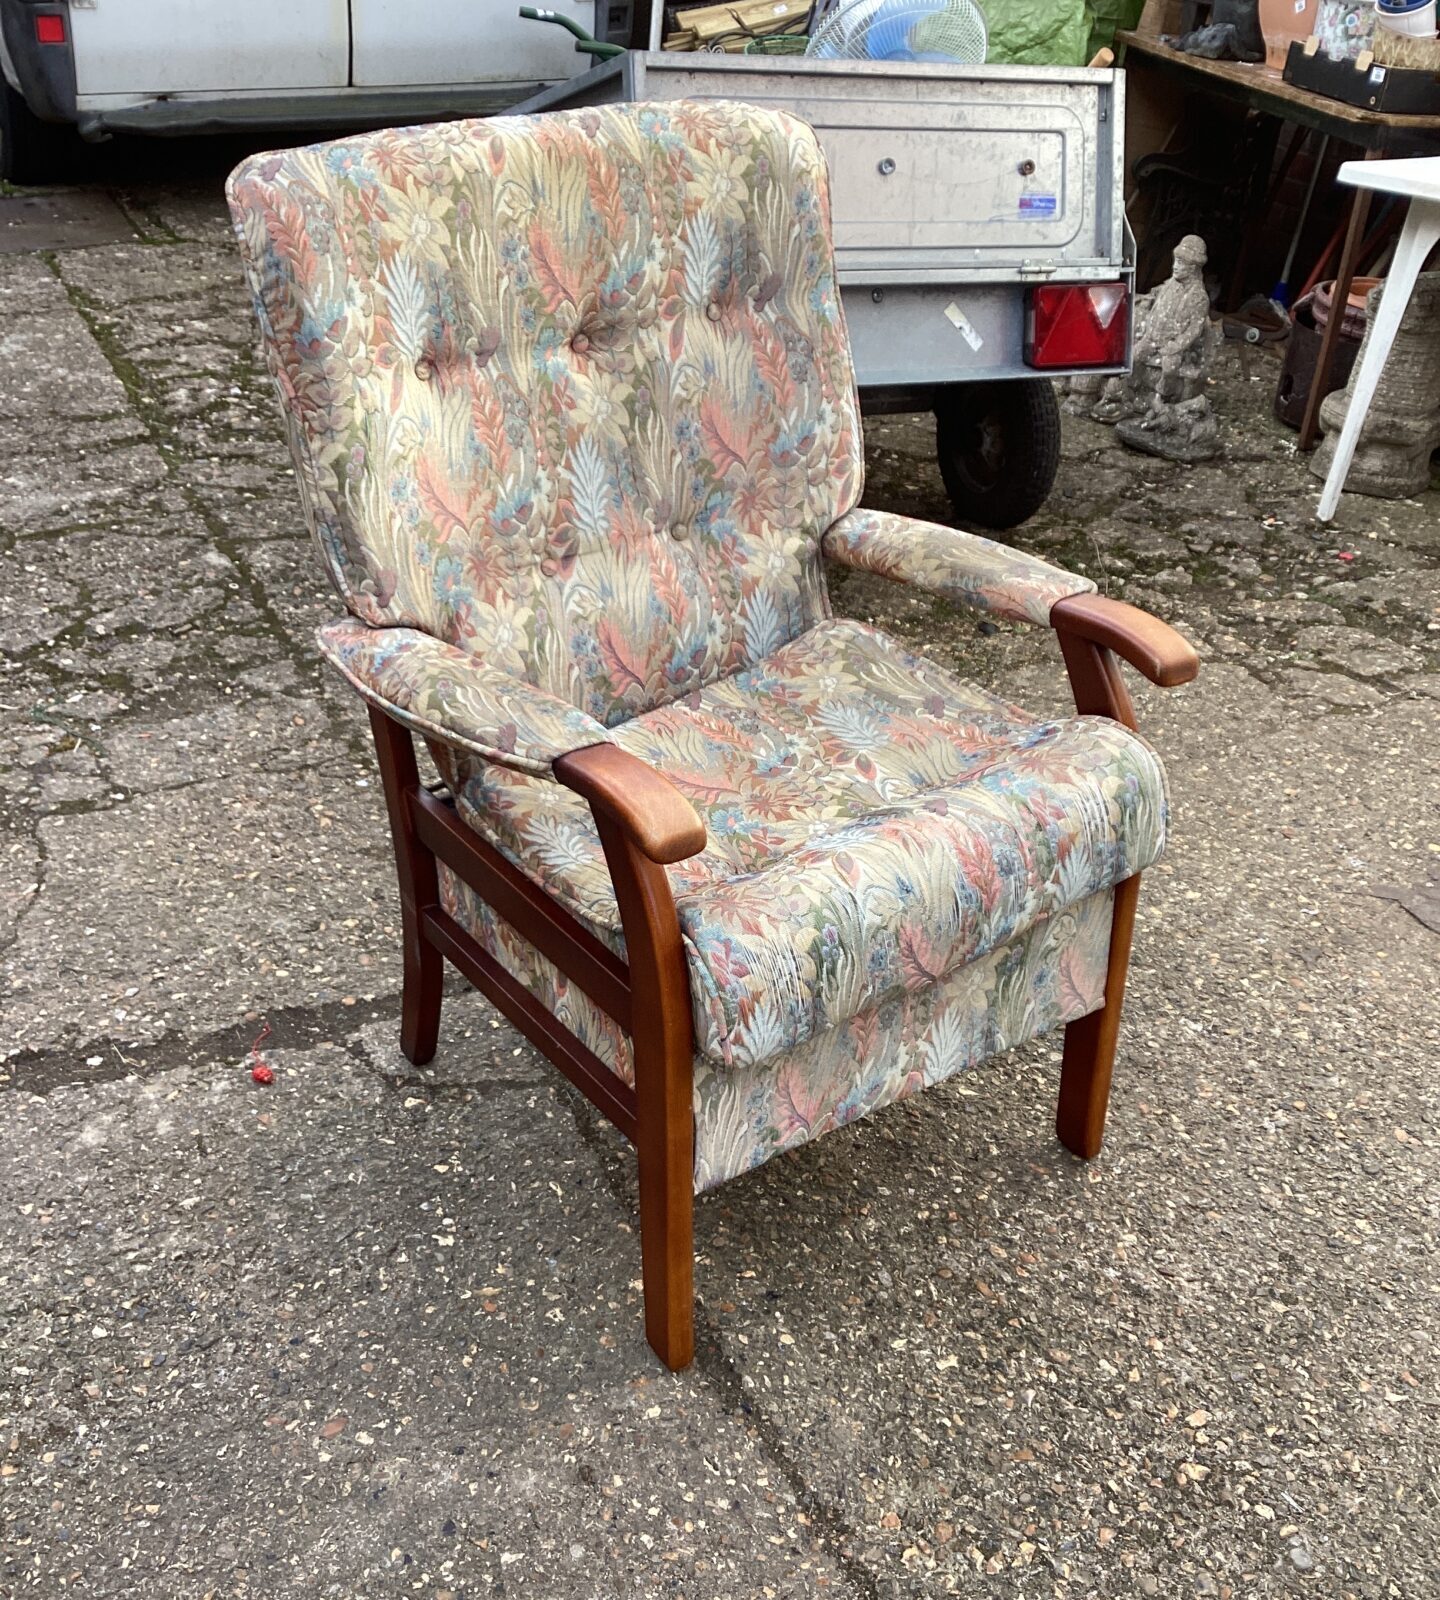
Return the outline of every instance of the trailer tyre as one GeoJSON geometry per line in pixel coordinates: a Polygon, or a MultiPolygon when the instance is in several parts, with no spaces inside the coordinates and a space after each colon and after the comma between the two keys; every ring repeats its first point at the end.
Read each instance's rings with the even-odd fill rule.
{"type": "Polygon", "coordinates": [[[1053,486],[1059,465],[1061,420],[1059,406],[1051,381],[1040,377],[958,386],[935,404],[937,458],[957,522],[993,530],[1008,530],[1027,520],[1043,505],[1053,486]]]}
{"type": "Polygon", "coordinates": [[[49,123],[36,117],[20,95],[0,75],[0,180],[20,185],[42,185],[63,180],[70,173],[76,142],[75,132],[69,125],[49,123]]]}

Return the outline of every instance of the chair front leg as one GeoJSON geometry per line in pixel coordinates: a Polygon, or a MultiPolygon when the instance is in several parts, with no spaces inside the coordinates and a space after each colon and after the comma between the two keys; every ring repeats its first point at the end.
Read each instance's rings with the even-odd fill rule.
{"type": "Polygon", "coordinates": [[[439,904],[438,875],[435,856],[418,838],[408,797],[421,787],[413,738],[407,729],[373,705],[368,708],[392,835],[401,901],[403,968],[401,1047],[406,1058],[415,1065],[427,1064],[436,1053],[443,990],[444,960],[440,952],[424,938],[423,912],[439,904]]]}
{"type": "Polygon", "coordinates": [[[1132,937],[1140,885],[1140,873],[1118,884],[1113,892],[1112,926],[1103,1007],[1068,1024],[1065,1029],[1056,1129],[1060,1142],[1075,1155],[1089,1161],[1101,1150],[1119,1033],[1132,937]]]}
{"type": "Polygon", "coordinates": [[[643,854],[627,829],[597,808],[595,817],[616,893],[625,935],[631,987],[632,1041],[637,1109],[636,1130],[646,1337],[661,1361],[672,1371],[682,1370],[693,1359],[693,1167],[694,1163],[693,1026],[687,970],[673,898],[665,869],[643,854]]]}
{"type": "MultiPolygon", "coordinates": [[[[1112,1079],[1141,877],[1138,873],[1118,884],[1113,892],[1112,927],[1102,1008],[1066,1025],[1056,1126],[1058,1139],[1070,1152],[1088,1161],[1101,1150],[1112,1079]]],[[[1134,706],[1121,677],[1118,663],[1109,648],[1062,630],[1058,635],[1077,707],[1081,715],[1104,715],[1136,730],[1134,706]]]]}
{"type": "Polygon", "coordinates": [[[705,847],[705,828],[691,805],[664,776],[612,743],[571,751],[553,763],[555,778],[589,800],[611,875],[626,941],[630,991],[630,1027],[634,1064],[646,1338],[667,1368],[681,1370],[693,1358],[693,1168],[694,1164],[693,1027],[687,966],[666,865],[693,856],[705,847]]]}

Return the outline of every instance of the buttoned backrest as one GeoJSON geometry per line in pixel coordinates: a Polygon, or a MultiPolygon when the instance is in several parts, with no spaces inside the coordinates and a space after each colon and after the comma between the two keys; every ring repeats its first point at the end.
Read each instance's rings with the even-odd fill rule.
{"type": "Polygon", "coordinates": [[[819,535],[860,496],[861,442],[849,353],[834,274],[825,165],[811,129],[784,114],[725,102],[676,102],[395,130],[245,161],[227,188],[309,515],[327,567],[351,611],[370,624],[420,627],[614,724],[752,663],[829,613],[817,552],[819,535]]]}

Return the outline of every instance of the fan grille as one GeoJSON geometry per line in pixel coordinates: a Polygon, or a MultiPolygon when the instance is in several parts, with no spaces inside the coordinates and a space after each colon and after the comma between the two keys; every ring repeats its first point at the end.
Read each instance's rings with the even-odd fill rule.
{"type": "Polygon", "coordinates": [[[912,60],[977,65],[984,63],[988,40],[984,14],[974,0],[848,0],[816,24],[806,54],[823,59],[912,60]]]}

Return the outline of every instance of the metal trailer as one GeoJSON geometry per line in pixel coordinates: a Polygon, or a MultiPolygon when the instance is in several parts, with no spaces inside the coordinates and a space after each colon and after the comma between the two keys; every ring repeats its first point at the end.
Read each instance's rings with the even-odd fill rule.
{"type": "Polygon", "coordinates": [[[959,520],[992,528],[1012,527],[1039,509],[1053,483],[1059,455],[1059,409],[1050,379],[1081,368],[1047,365],[1039,377],[1028,337],[1035,285],[1125,286],[1123,355],[1089,372],[1124,372],[1129,362],[1134,249],[1123,206],[1124,79],[1121,70],[846,61],[653,51],[627,53],[524,101],[514,109],[529,112],[615,101],[723,98],[781,107],[813,125],[829,158],[837,268],[865,412],[935,411],[938,459],[959,520]]]}

